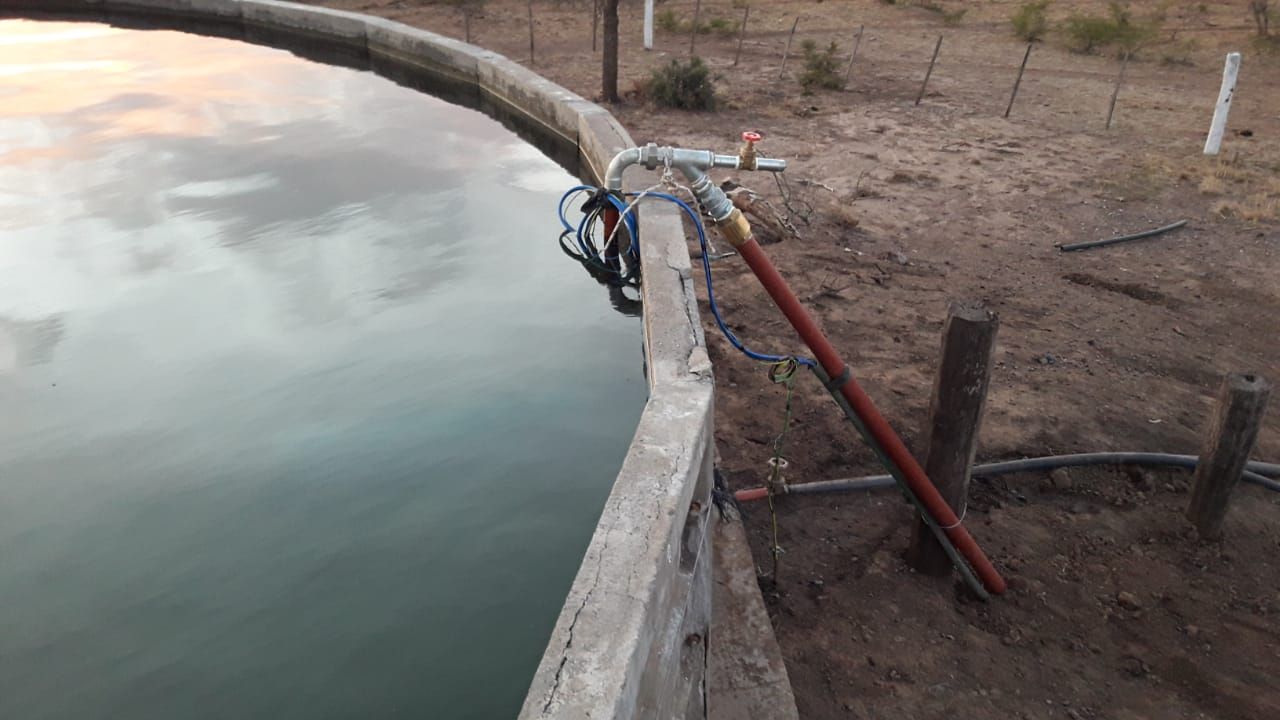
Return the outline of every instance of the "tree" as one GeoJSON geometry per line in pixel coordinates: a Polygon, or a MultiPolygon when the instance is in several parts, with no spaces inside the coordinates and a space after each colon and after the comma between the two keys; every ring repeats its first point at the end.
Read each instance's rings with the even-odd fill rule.
{"type": "Polygon", "coordinates": [[[602,97],[605,102],[614,103],[619,102],[618,87],[618,10],[619,0],[604,0],[602,8],[603,18],[603,56],[602,79],[602,97]]]}

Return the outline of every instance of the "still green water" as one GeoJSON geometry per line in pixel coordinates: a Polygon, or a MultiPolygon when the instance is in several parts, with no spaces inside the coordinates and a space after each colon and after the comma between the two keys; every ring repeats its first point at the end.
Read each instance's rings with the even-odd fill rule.
{"type": "Polygon", "coordinates": [[[617,314],[601,288],[556,248],[555,201],[575,179],[496,122],[362,72],[311,63],[281,51],[177,33],[128,31],[99,25],[0,21],[0,718],[19,720],[121,718],[503,718],[515,716],[633,432],[645,398],[638,319],[617,314]]]}

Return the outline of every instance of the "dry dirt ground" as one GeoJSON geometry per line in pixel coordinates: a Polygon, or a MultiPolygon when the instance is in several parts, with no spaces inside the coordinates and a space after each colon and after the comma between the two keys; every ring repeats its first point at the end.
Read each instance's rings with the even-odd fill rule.
{"type": "MultiPolygon", "coordinates": [[[[699,36],[698,51],[716,71],[722,107],[713,114],[654,109],[636,95],[612,109],[639,140],[731,151],[741,129],[762,130],[764,154],[787,158],[797,234],[766,248],[917,455],[946,306],[953,299],[981,301],[1000,314],[1001,328],[978,458],[997,459],[1091,450],[1198,451],[1222,374],[1253,370],[1280,383],[1277,200],[1280,196],[1280,61],[1253,46],[1246,2],[1172,3],[1159,43],[1130,64],[1111,131],[1103,127],[1119,64],[1113,56],[1069,54],[1056,36],[1036,47],[1012,118],[1002,116],[1024,46],[1008,30],[1015,2],[943,2],[970,9],[954,28],[938,12],[872,1],[755,1],[740,65],[733,67],[736,37],[699,36]],[[859,24],[866,28],[848,89],[802,95],[795,57],[781,74],[782,51],[795,16],[801,17],[797,40],[837,41],[846,54],[859,24]],[[1246,53],[1223,159],[1200,155],[1227,50],[1246,53]],[[1186,217],[1189,227],[1154,240],[1065,255],[1054,245],[1151,228],[1186,217]],[[945,36],[939,61],[922,104],[913,104],[938,34],[945,36]]],[[[986,604],[966,600],[949,582],[914,575],[901,562],[912,514],[895,494],[782,498],[777,506],[782,569],[770,579],[769,512],[756,505],[746,511],[765,592],[803,717],[1280,718],[1280,496],[1249,487],[1238,491],[1223,543],[1198,543],[1181,516],[1188,497],[1186,474],[1097,470],[1054,483],[1042,475],[975,482],[967,523],[1012,583],[1009,595],[986,604]]],[[[710,324],[706,327],[718,381],[717,435],[722,465],[735,488],[759,485],[782,419],[783,395],[758,365],[733,352],[710,324]]],[[[793,483],[866,474],[878,469],[815,381],[802,379],[787,451],[793,483]]],[[[598,96],[599,57],[591,48],[590,2],[537,1],[535,70],[589,97],[598,96]]],[[[716,262],[717,294],[729,323],[754,347],[775,352],[799,352],[796,339],[740,261],[716,262]]],[[[654,52],[640,48],[639,2],[623,3],[622,87],[629,91],[655,66],[688,53],[689,37],[660,31],[654,52]]],[[[529,62],[525,0],[492,0],[472,22],[473,42],[529,62]]],[[[459,37],[464,29],[457,9],[406,0],[330,0],[329,5],[377,13],[459,37]]],[[[1272,411],[1254,456],[1280,460],[1280,412],[1272,411]]],[[[736,178],[784,206],[771,177],[736,178]]],[[[702,3],[703,18],[740,18],[728,1],[702,3]]],[[[1103,8],[1101,2],[1058,2],[1052,16],[1103,8]]],[[[670,0],[661,6],[690,17],[693,0],[670,0]]],[[[1157,3],[1134,2],[1140,16],[1157,3]]]]}

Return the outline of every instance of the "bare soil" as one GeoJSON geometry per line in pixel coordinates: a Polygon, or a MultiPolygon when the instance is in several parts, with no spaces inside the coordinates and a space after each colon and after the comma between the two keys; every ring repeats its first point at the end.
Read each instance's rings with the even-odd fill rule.
{"type": "MultiPolygon", "coordinates": [[[[1007,29],[1015,2],[942,3],[970,8],[957,27],[946,26],[941,13],[878,1],[754,2],[740,65],[734,67],[735,36],[699,35],[698,52],[717,71],[722,106],[716,113],[684,113],[651,107],[639,91],[613,110],[638,140],[731,151],[744,128],[765,131],[762,153],[791,160],[789,203],[769,177],[735,177],[786,210],[800,232],[766,249],[914,452],[919,454],[942,322],[950,300],[980,301],[1000,314],[1001,330],[979,454],[983,460],[1094,450],[1198,452],[1222,375],[1245,370],[1278,380],[1277,200],[1280,196],[1280,61],[1254,48],[1246,2],[1174,3],[1157,43],[1128,67],[1112,130],[1103,127],[1119,64],[1115,57],[1067,53],[1055,35],[1036,47],[1010,120],[1002,117],[1024,47],[1007,29]],[[838,42],[846,54],[859,25],[867,26],[847,90],[802,95],[795,52],[782,73],[782,51],[796,14],[802,17],[796,41],[838,42]],[[1200,155],[1228,49],[1246,52],[1223,158],[1200,155]],[[1190,226],[1152,240],[1064,255],[1054,245],[1147,229],[1185,218],[1190,226]],[[945,36],[941,56],[921,105],[914,104],[937,35],[945,36]]],[[[1079,471],[1056,483],[1041,475],[975,482],[966,523],[1012,583],[1009,595],[988,603],[971,601],[949,581],[918,577],[902,564],[912,513],[895,494],[782,498],[776,511],[783,558],[774,582],[768,509],[748,507],[750,537],[803,717],[1280,718],[1280,496],[1244,486],[1235,500],[1222,543],[1201,544],[1184,521],[1189,475],[1116,470],[1079,471]]],[[[719,336],[703,307],[718,382],[717,437],[722,465],[736,488],[760,485],[783,414],[783,392],[719,336]]],[[[816,382],[801,380],[786,451],[793,483],[869,474],[878,468],[816,382]]],[[[535,70],[591,98],[599,94],[599,55],[591,50],[590,2],[536,2],[535,70]]],[[[751,346],[775,352],[798,352],[797,339],[742,264],[732,257],[715,263],[717,295],[728,321],[751,346]]],[[[651,68],[688,53],[689,37],[659,31],[655,52],[640,48],[639,2],[623,4],[622,88],[639,88],[651,68]]],[[[529,50],[525,0],[492,0],[472,22],[473,41],[526,63],[529,50]]],[[[382,0],[333,0],[324,4],[385,15],[461,38],[462,14],[440,4],[382,0]]],[[[1272,412],[1254,456],[1280,459],[1280,416],[1272,412]]],[[[725,2],[705,2],[701,16],[740,19],[742,11],[725,2]]],[[[1103,8],[1102,2],[1058,3],[1053,17],[1103,8]]],[[[691,17],[693,1],[671,0],[661,6],[691,17]]],[[[1139,16],[1158,3],[1133,2],[1139,16]]]]}

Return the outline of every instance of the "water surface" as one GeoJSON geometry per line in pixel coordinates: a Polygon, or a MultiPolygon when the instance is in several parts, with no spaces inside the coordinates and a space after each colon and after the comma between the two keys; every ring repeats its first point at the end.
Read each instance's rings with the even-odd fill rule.
{"type": "Polygon", "coordinates": [[[605,291],[559,253],[553,204],[574,178],[495,122],[366,73],[316,64],[277,50],[171,32],[140,32],[89,24],[0,22],[0,718],[498,718],[515,716],[631,436],[644,399],[638,321],[615,313],[605,291]]]}

